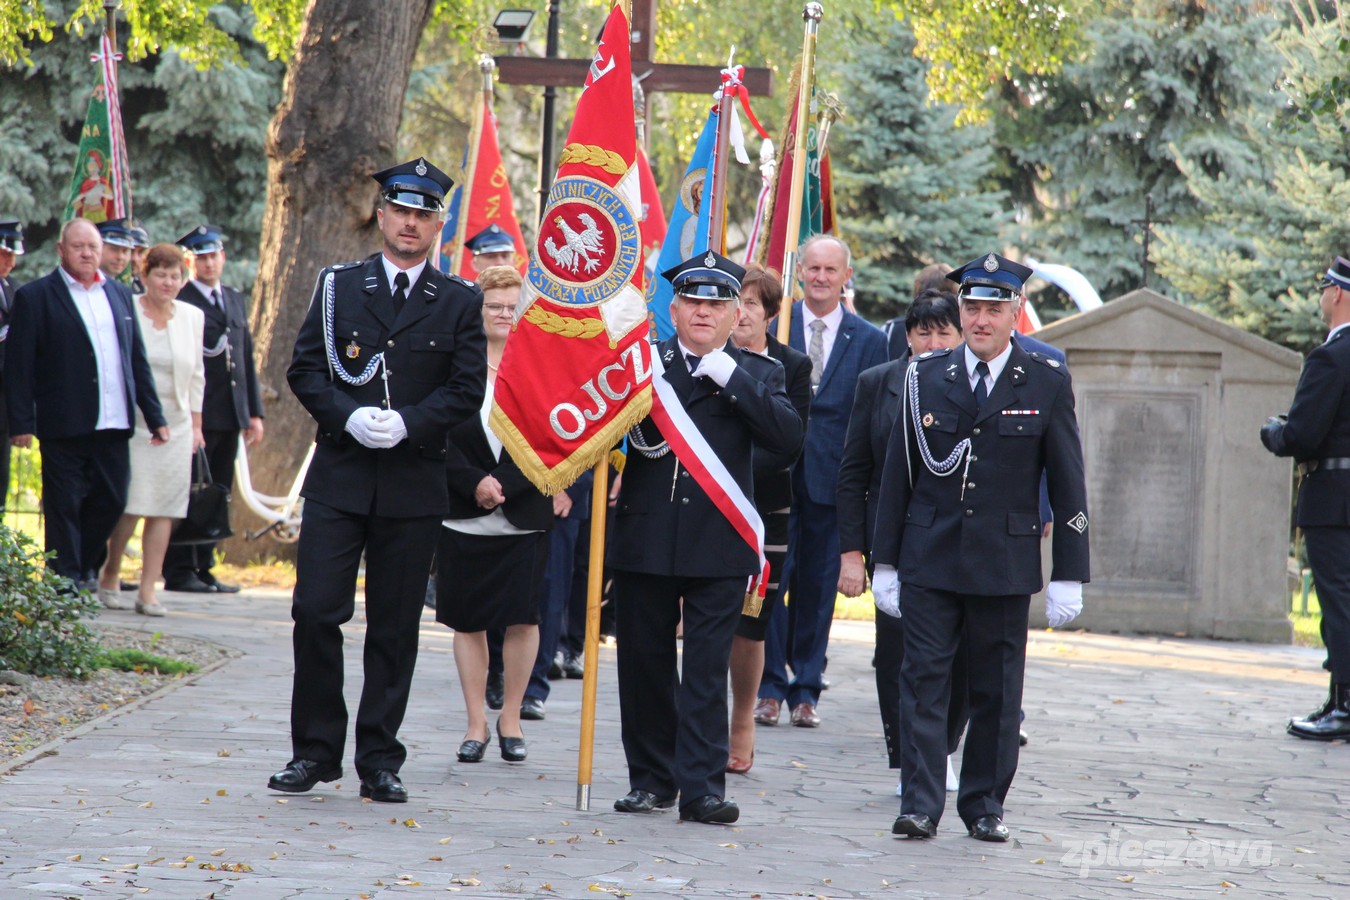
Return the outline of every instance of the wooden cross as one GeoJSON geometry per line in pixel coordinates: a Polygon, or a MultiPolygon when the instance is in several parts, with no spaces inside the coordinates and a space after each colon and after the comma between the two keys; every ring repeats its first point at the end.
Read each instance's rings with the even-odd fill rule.
{"type": "MultiPolygon", "coordinates": [[[[642,84],[644,103],[644,120],[650,115],[651,94],[659,92],[712,94],[720,84],[721,66],[708,66],[658,63],[653,61],[657,0],[632,0],[631,28],[632,38],[631,54],[633,75],[642,84]]],[[[497,56],[496,61],[501,84],[542,86],[546,88],[546,103],[557,87],[580,88],[585,82],[592,58],[576,59],[550,57],[497,56]]],[[[772,69],[746,67],[742,80],[751,95],[769,96],[773,88],[772,69]]],[[[540,169],[540,215],[550,186],[546,182],[555,170],[551,158],[551,123],[546,123],[545,147],[550,151],[542,154],[540,169]]],[[[550,19],[555,22],[561,0],[551,0],[549,7],[550,19]]],[[[550,34],[550,51],[556,46],[556,34],[550,34]]]]}

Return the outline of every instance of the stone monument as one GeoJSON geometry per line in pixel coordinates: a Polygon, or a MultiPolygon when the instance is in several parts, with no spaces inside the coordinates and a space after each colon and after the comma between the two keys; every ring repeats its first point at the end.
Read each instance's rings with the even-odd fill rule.
{"type": "MultiPolygon", "coordinates": [[[[1290,534],[1291,466],[1263,450],[1257,432],[1267,416],[1287,410],[1303,364],[1300,354],[1216,320],[1145,288],[1041,329],[1035,336],[1064,350],[1072,373],[1086,465],[1092,557],[1092,581],[1084,590],[1084,614],[1073,624],[1098,631],[1138,632],[1286,643],[1292,638],[1286,570],[1290,534]]],[[[1032,602],[1032,626],[1044,626],[1044,603],[1032,602]]],[[[1044,544],[1046,578],[1050,572],[1050,541],[1044,544]]]]}

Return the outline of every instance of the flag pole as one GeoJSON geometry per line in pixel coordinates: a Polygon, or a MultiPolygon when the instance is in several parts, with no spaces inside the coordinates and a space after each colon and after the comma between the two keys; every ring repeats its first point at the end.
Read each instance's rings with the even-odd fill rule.
{"type": "MultiPolygon", "coordinates": [[[[792,177],[784,249],[781,271],[785,288],[794,282],[805,179],[805,164],[809,109],[814,82],[815,54],[818,29],[823,15],[823,6],[817,2],[810,2],[803,8],[804,34],[799,92],[797,99],[796,133],[794,137],[792,177]]],[[[778,318],[778,340],[786,344],[789,340],[792,303],[788,302],[783,305],[778,318]]],[[[787,290],[789,297],[793,291],[787,290]]]]}
{"type": "Polygon", "coordinates": [[[706,192],[704,202],[709,203],[709,221],[707,237],[707,247],[720,254],[725,254],[725,222],[726,216],[728,156],[730,145],[732,106],[736,97],[731,85],[737,83],[734,62],[735,47],[733,46],[729,55],[727,67],[723,74],[723,82],[717,93],[717,107],[718,123],[711,170],[708,181],[710,189],[706,192]]]}
{"type": "MultiPolygon", "coordinates": [[[[609,463],[607,454],[595,463],[591,500],[590,545],[588,557],[587,602],[585,632],[583,688],[577,778],[576,807],[577,811],[589,811],[592,781],[599,659],[598,659],[600,616],[604,569],[605,530],[609,491],[608,476],[609,463]]],[[[623,12],[631,30],[631,6],[629,0],[619,0],[616,4],[623,12]]]]}

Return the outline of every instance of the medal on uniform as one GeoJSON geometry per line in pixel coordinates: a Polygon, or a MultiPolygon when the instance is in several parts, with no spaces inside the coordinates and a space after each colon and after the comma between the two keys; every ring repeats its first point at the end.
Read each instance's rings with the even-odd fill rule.
{"type": "Polygon", "coordinates": [[[345,350],[347,358],[351,359],[355,359],[359,358],[360,352],[360,346],[354,341],[350,341],[345,350]]]}
{"type": "Polygon", "coordinates": [[[930,412],[923,415],[922,419],[922,423],[925,428],[933,426],[934,420],[934,415],[930,412]]]}

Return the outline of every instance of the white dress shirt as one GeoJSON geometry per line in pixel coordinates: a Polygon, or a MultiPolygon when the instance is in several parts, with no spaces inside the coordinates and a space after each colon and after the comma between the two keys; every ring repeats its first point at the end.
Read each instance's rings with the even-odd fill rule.
{"type": "MultiPolygon", "coordinates": [[[[990,373],[985,377],[986,397],[992,395],[995,383],[1009,360],[1011,353],[1012,345],[1011,340],[1003,351],[996,357],[986,363],[990,373]]],[[[971,350],[967,344],[964,349],[965,361],[969,384],[974,392],[978,376],[974,367],[981,361],[971,350]]]]}
{"type": "Polygon", "coordinates": [[[400,271],[406,272],[408,279],[407,293],[410,297],[412,287],[417,281],[427,263],[425,259],[408,269],[400,269],[389,257],[382,254],[381,256],[391,296],[397,291],[393,280],[400,271]]]}
{"type": "Polygon", "coordinates": [[[219,283],[214,288],[195,278],[190,281],[212,305],[224,310],[224,299],[219,283]]]}
{"type": "Polygon", "coordinates": [[[97,273],[95,283],[88,289],[75,279],[62,267],[58,267],[88,333],[94,352],[98,377],[99,409],[95,430],[114,429],[128,429],[132,427],[127,401],[127,392],[122,367],[122,357],[113,311],[104,289],[105,277],[101,271],[97,273]]]}
{"type": "Polygon", "coordinates": [[[841,303],[837,305],[832,311],[823,316],[816,316],[804,301],[801,307],[804,344],[804,351],[809,354],[812,337],[811,323],[817,319],[822,320],[826,326],[822,334],[823,347],[822,366],[822,375],[829,362],[833,346],[840,329],[845,311],[841,303]]]}

